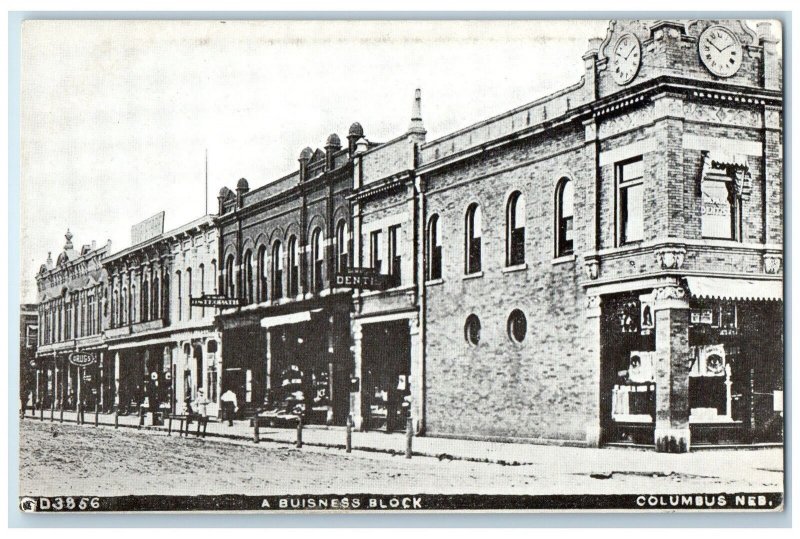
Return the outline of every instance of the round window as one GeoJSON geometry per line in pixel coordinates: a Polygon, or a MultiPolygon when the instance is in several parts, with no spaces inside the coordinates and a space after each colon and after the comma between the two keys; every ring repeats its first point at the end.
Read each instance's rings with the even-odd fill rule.
{"type": "Polygon", "coordinates": [[[480,321],[476,315],[472,314],[467,317],[464,329],[465,339],[470,345],[477,346],[480,340],[480,334],[481,326],[480,321]]]}
{"type": "Polygon", "coordinates": [[[511,340],[518,343],[522,342],[525,338],[527,331],[527,321],[524,314],[521,310],[515,309],[510,315],[508,321],[508,335],[511,340]]]}

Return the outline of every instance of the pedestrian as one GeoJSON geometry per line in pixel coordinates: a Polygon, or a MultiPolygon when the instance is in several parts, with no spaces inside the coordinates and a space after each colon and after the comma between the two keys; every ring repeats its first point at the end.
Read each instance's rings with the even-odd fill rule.
{"type": "Polygon", "coordinates": [[[228,426],[233,426],[233,421],[234,415],[238,410],[238,402],[236,394],[231,389],[227,389],[220,397],[222,407],[223,419],[228,419],[228,426]]]}
{"type": "Polygon", "coordinates": [[[204,418],[208,416],[207,409],[210,402],[205,396],[203,389],[198,389],[196,398],[194,404],[197,410],[197,414],[204,418]]]}

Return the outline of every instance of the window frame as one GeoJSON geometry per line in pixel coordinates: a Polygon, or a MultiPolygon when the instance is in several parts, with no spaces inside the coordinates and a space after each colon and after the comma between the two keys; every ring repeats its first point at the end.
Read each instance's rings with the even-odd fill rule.
{"type": "Polygon", "coordinates": [[[426,276],[427,280],[434,280],[442,278],[442,250],[441,237],[442,231],[441,222],[441,218],[438,213],[434,213],[428,220],[427,233],[427,253],[426,260],[427,264],[426,271],[426,276]]]}
{"type": "Polygon", "coordinates": [[[480,204],[473,202],[468,207],[465,216],[465,225],[464,232],[465,244],[464,271],[465,275],[479,274],[482,270],[482,239],[483,219],[480,204]],[[475,236],[476,220],[476,215],[479,219],[478,228],[479,235],[475,236]]]}
{"type": "Polygon", "coordinates": [[[644,226],[644,206],[645,198],[644,175],[644,160],[642,155],[640,155],[615,163],[616,202],[616,245],[619,247],[623,246],[641,244],[644,240],[645,233],[644,226]],[[633,188],[639,188],[641,191],[641,219],[639,233],[641,237],[637,239],[629,240],[625,238],[625,231],[629,213],[627,201],[629,200],[629,190],[633,188]],[[635,176],[630,179],[625,179],[624,174],[624,168],[638,162],[642,162],[642,172],[640,176],[635,176]]]}
{"type": "Polygon", "coordinates": [[[574,255],[575,253],[575,236],[574,232],[575,228],[574,193],[575,193],[574,180],[568,176],[563,176],[558,181],[556,188],[555,209],[556,207],[555,240],[555,258],[574,255]],[[565,192],[568,187],[572,190],[572,202],[570,210],[570,215],[565,216],[565,192]],[[573,236],[567,240],[568,231],[573,236]]]}
{"type": "Polygon", "coordinates": [[[525,264],[526,260],[525,250],[526,214],[525,197],[521,191],[515,190],[508,198],[506,206],[506,228],[505,232],[506,240],[506,254],[505,267],[513,267],[525,264]],[[517,217],[519,210],[520,202],[523,222],[522,227],[518,226],[517,217]]]}
{"type": "Polygon", "coordinates": [[[399,253],[399,236],[402,230],[400,224],[389,226],[387,239],[388,249],[388,261],[387,268],[388,274],[393,278],[391,286],[400,286],[402,275],[402,257],[399,253]]]}
{"type": "Polygon", "coordinates": [[[382,230],[378,229],[370,232],[370,268],[377,273],[381,273],[382,268],[381,247],[381,240],[382,230]]]}

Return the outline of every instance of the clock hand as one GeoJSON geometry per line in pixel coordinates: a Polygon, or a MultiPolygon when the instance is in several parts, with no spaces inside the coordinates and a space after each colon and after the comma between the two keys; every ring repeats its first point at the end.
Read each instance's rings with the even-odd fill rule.
{"type": "Polygon", "coordinates": [[[719,52],[721,52],[721,50],[710,40],[712,39],[708,39],[707,42],[708,44],[712,46],[719,52]]]}
{"type": "Polygon", "coordinates": [[[733,47],[733,43],[730,44],[722,49],[718,49],[720,53],[721,52],[722,52],[727,49],[731,47],[732,45],[733,47]]]}
{"type": "Polygon", "coordinates": [[[633,46],[632,46],[628,53],[625,57],[625,60],[629,59],[628,58],[636,48],[636,45],[635,45],[633,46]]]}

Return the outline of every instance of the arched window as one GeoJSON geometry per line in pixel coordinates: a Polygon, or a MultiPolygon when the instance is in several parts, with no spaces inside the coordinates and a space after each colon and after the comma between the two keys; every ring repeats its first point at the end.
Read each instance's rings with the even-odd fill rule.
{"type": "Polygon", "coordinates": [[[472,203],[469,207],[466,214],[465,223],[465,274],[471,274],[481,272],[481,249],[482,219],[480,206],[476,203],[472,203]]]}
{"type": "Polygon", "coordinates": [[[562,178],[559,182],[556,193],[557,226],[556,233],[556,256],[564,256],[574,253],[573,233],[574,197],[574,191],[573,182],[567,178],[562,178]]]}
{"type": "Polygon", "coordinates": [[[244,255],[243,280],[244,298],[247,304],[253,303],[254,297],[252,258],[252,251],[248,250],[244,255]]]}
{"type": "Polygon", "coordinates": [[[211,262],[212,270],[211,270],[213,282],[213,293],[217,295],[218,287],[218,281],[217,262],[214,258],[211,262]]]}
{"type": "Polygon", "coordinates": [[[119,305],[119,295],[118,290],[114,290],[112,294],[111,305],[111,328],[116,327],[119,322],[119,315],[118,311],[119,305]]]}
{"type": "Polygon", "coordinates": [[[143,321],[148,321],[150,318],[150,290],[148,281],[145,280],[142,285],[141,302],[141,312],[143,321]]]}
{"type": "Polygon", "coordinates": [[[178,320],[182,320],[182,304],[183,306],[182,297],[182,278],[181,271],[176,271],[176,280],[177,302],[177,314],[178,320]]]}
{"type": "Polygon", "coordinates": [[[313,287],[313,291],[318,292],[322,290],[323,286],[323,275],[324,253],[322,232],[320,228],[318,228],[313,231],[311,239],[311,258],[312,262],[311,267],[311,282],[313,287]]]}
{"type": "Polygon", "coordinates": [[[258,302],[266,301],[268,297],[267,274],[267,250],[265,246],[261,246],[258,251],[257,260],[257,268],[256,272],[257,276],[257,294],[258,302]]]}
{"type": "Polygon", "coordinates": [[[231,254],[226,258],[224,279],[225,281],[225,295],[229,298],[235,298],[235,291],[234,258],[233,254],[231,254]]]}
{"type": "Polygon", "coordinates": [[[283,294],[283,249],[280,241],[276,241],[273,245],[272,252],[272,299],[275,300],[282,298],[283,294]]]}
{"type": "Polygon", "coordinates": [[[159,281],[158,277],[154,277],[152,287],[151,293],[152,299],[152,316],[155,320],[161,318],[161,306],[159,285],[159,281]]]}
{"type": "Polygon", "coordinates": [[[136,288],[135,284],[131,284],[130,291],[130,296],[128,300],[129,311],[129,323],[133,324],[137,322],[136,299],[137,297],[136,292],[136,288]]]}
{"type": "Polygon", "coordinates": [[[336,260],[336,268],[337,272],[342,272],[346,270],[349,262],[348,257],[349,250],[348,245],[349,236],[347,222],[345,219],[341,219],[337,225],[336,232],[335,252],[336,260]]]}
{"type": "Polygon", "coordinates": [[[297,247],[297,240],[295,236],[291,236],[288,241],[288,261],[289,265],[288,286],[288,296],[291,298],[299,294],[299,255],[297,247]]]}
{"type": "Polygon", "coordinates": [[[427,229],[428,233],[427,250],[427,280],[441,279],[442,275],[442,248],[441,221],[437,213],[430,217],[427,229]]]}
{"type": "MultiPolygon", "coordinates": [[[[204,296],[205,292],[205,281],[206,283],[205,267],[202,263],[199,265],[200,275],[200,297],[204,296]]],[[[204,317],[205,315],[205,307],[201,307],[201,316],[204,317]]]]}
{"type": "Polygon", "coordinates": [[[186,272],[186,277],[187,299],[187,312],[188,314],[187,318],[190,319],[192,318],[192,314],[191,299],[193,295],[193,286],[192,269],[187,267],[186,272]]]}
{"type": "Polygon", "coordinates": [[[171,300],[170,293],[170,276],[167,269],[164,274],[163,279],[161,295],[162,298],[161,307],[162,318],[167,322],[169,321],[170,317],[171,300]]]}
{"type": "Polygon", "coordinates": [[[525,198],[519,191],[515,191],[509,198],[506,210],[506,266],[513,266],[520,265],[525,263],[525,238],[526,216],[525,198]]]}

